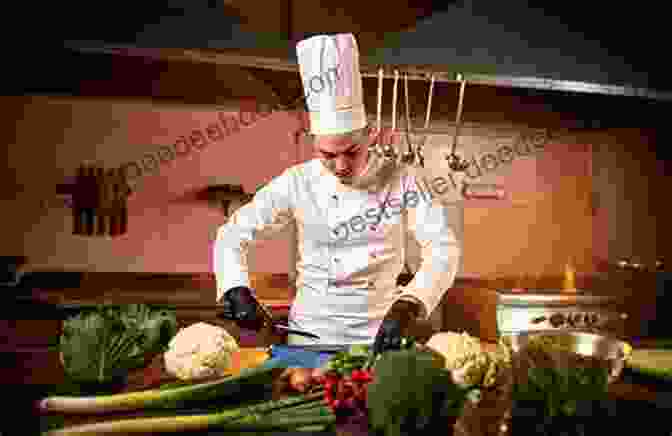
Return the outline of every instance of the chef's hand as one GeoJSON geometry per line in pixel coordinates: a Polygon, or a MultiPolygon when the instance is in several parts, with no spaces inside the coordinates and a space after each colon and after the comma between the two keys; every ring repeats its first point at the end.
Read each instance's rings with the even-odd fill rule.
{"type": "Polygon", "coordinates": [[[262,309],[260,304],[254,296],[254,291],[248,287],[240,286],[231,289],[225,292],[223,300],[223,309],[219,316],[225,319],[235,321],[240,327],[257,331],[261,329],[266,324],[272,322],[268,318],[266,314],[262,309]]]}
{"type": "Polygon", "coordinates": [[[374,343],[374,353],[380,353],[390,350],[397,350],[401,348],[401,339],[409,334],[409,327],[417,316],[419,312],[419,307],[412,302],[400,300],[395,302],[386,315],[377,333],[374,343]]]}
{"type": "Polygon", "coordinates": [[[386,315],[376,336],[374,343],[373,350],[375,354],[390,350],[397,350],[401,349],[401,339],[405,337],[415,338],[416,342],[425,343],[434,334],[434,330],[430,322],[419,319],[421,308],[416,304],[408,301],[398,300],[392,307],[386,315]]]}

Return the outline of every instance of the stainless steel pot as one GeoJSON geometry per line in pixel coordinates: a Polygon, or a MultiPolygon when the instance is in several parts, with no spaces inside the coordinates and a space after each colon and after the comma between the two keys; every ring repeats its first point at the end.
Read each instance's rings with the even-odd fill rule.
{"type": "Polygon", "coordinates": [[[534,331],[520,332],[509,337],[512,350],[516,352],[524,348],[529,342],[530,338],[537,336],[561,336],[568,339],[569,351],[585,356],[593,357],[608,361],[610,365],[610,374],[609,381],[610,383],[618,379],[623,369],[632,347],[627,343],[623,341],[603,335],[587,333],[578,331],[563,331],[553,330],[551,331],[534,331]]]}
{"type": "Polygon", "coordinates": [[[617,295],[608,295],[580,290],[569,291],[556,289],[530,289],[519,292],[509,289],[498,291],[497,310],[497,326],[500,335],[508,335],[526,331],[556,330],[563,331],[580,331],[598,333],[607,333],[618,332],[628,314],[619,310],[621,301],[617,295]]]}

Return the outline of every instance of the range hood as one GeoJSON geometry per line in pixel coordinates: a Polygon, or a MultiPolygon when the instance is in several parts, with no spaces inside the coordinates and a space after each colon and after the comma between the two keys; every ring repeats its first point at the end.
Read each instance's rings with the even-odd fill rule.
{"type": "MultiPolygon", "coordinates": [[[[187,3],[169,16],[159,16],[164,12],[156,11],[154,19],[136,23],[137,32],[123,36],[101,33],[96,37],[77,31],[79,23],[53,25],[53,41],[61,41],[59,49],[71,53],[135,59],[145,72],[141,80],[125,80],[128,95],[154,93],[154,80],[164,88],[199,87],[198,81],[180,79],[180,71],[192,69],[191,77],[203,77],[217,88],[205,92],[221,92],[223,100],[250,96],[269,103],[301,95],[301,89],[268,88],[262,79],[272,72],[298,73],[294,43],[315,33],[351,32],[356,34],[360,48],[361,69],[365,77],[375,77],[379,66],[384,66],[390,78],[394,67],[409,73],[409,80],[426,80],[433,73],[437,82],[456,82],[459,73],[469,84],[546,91],[559,93],[593,94],[637,97],[631,100],[672,100],[672,87],[664,80],[655,81],[653,76],[666,77],[665,69],[653,64],[655,57],[633,54],[654,43],[655,20],[640,36],[628,33],[630,49],[619,42],[619,24],[610,10],[610,21],[606,23],[585,5],[578,15],[571,6],[556,6],[561,12],[588,22],[593,16],[603,29],[610,24],[612,28],[609,42],[604,31],[596,31],[604,42],[578,31],[574,23],[538,8],[533,8],[522,0],[495,2],[484,0],[420,1],[410,4],[395,0],[386,1],[384,18],[379,4],[350,0],[315,2],[308,0],[283,0],[269,3],[263,0],[230,0],[215,2],[201,0],[187,3]],[[159,69],[152,69],[153,64],[162,65],[159,69]]],[[[34,76],[33,83],[56,80],[34,71],[42,68],[31,68],[31,52],[26,50],[18,64],[23,71],[16,72],[16,84],[28,83],[27,76],[34,76]]],[[[52,63],[43,46],[42,61],[51,62],[57,70],[61,53],[52,55],[52,63]]],[[[31,94],[40,88],[29,83],[21,92],[31,94]]],[[[63,89],[81,89],[76,78],[63,89]]],[[[99,70],[111,76],[113,68],[105,64],[99,70]]],[[[63,73],[60,82],[67,82],[71,74],[63,73]]],[[[655,17],[656,11],[648,9],[647,14],[655,17]]],[[[179,100],[181,92],[172,92],[179,100]]],[[[640,10],[627,14],[644,14],[640,10]]]]}
{"type": "MultiPolygon", "coordinates": [[[[369,6],[349,0],[340,0],[335,10],[328,2],[314,2],[307,0],[284,0],[261,9],[258,0],[228,0],[226,12],[203,8],[146,26],[131,43],[117,43],[70,39],[65,46],[80,52],[114,54],[168,60],[298,72],[294,46],[298,40],[316,33],[353,32],[358,37],[363,76],[375,77],[378,66],[387,66],[391,78],[391,68],[398,66],[412,75],[408,79],[425,80],[432,72],[438,82],[455,82],[459,73],[470,83],[488,86],[533,89],[575,93],[629,96],[655,100],[672,100],[672,86],[653,77],[666,78],[665,69],[653,64],[655,57],[641,56],[642,48],[655,44],[655,10],[646,10],[654,28],[638,35],[628,34],[628,45],[623,44],[621,21],[626,18],[626,12],[610,11],[610,22],[603,22],[608,11],[592,10],[585,4],[578,14],[569,4],[549,12],[521,0],[494,2],[486,0],[465,0],[441,2],[421,1],[414,8],[395,0],[386,1],[384,18],[380,6],[369,6]],[[591,36],[591,16],[601,25],[591,36]],[[178,29],[199,28],[187,35],[178,29]]],[[[645,14],[642,10],[627,14],[645,14]]]]}

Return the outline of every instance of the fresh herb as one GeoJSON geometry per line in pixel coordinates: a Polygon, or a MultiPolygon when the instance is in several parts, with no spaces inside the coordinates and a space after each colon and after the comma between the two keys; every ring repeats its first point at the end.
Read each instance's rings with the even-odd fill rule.
{"type": "Polygon", "coordinates": [[[602,368],[583,368],[579,367],[565,368],[535,367],[528,370],[528,382],[514,385],[514,399],[521,401],[543,403],[547,416],[551,418],[558,416],[575,416],[578,401],[591,401],[604,399],[607,395],[608,377],[608,371],[602,368]]]}
{"type": "Polygon", "coordinates": [[[600,361],[570,353],[554,354],[558,351],[553,351],[554,356],[536,351],[523,357],[517,356],[515,375],[517,380],[513,387],[512,397],[513,401],[512,422],[516,432],[528,433],[534,426],[534,433],[543,436],[565,435],[570,436],[587,434],[585,429],[595,427],[597,416],[601,415],[601,406],[608,398],[608,368],[600,361]]]}
{"type": "Polygon", "coordinates": [[[85,383],[106,383],[124,376],[131,370],[145,366],[147,357],[165,350],[170,340],[177,333],[177,322],[174,310],[158,309],[142,304],[131,304],[118,306],[99,306],[92,310],[85,310],[76,315],[65,320],[59,346],[66,375],[74,381],[85,383]]]}

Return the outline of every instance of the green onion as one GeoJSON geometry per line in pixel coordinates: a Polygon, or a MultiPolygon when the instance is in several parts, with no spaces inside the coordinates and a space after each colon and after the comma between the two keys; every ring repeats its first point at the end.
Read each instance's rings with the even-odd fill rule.
{"type": "Polygon", "coordinates": [[[121,394],[79,397],[67,396],[54,396],[45,398],[38,403],[38,407],[42,412],[73,413],[82,414],[115,412],[151,408],[180,408],[185,402],[194,401],[202,401],[236,396],[249,387],[263,387],[273,382],[273,373],[276,368],[284,368],[279,362],[271,365],[262,365],[258,367],[244,370],[236,376],[215,381],[167,389],[155,389],[121,394]]]}

